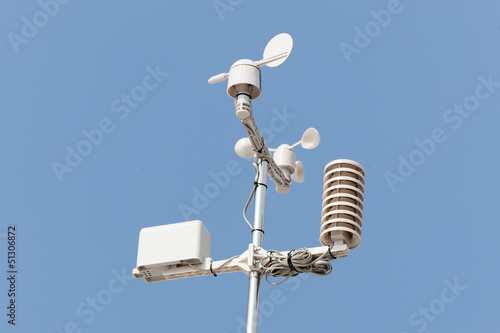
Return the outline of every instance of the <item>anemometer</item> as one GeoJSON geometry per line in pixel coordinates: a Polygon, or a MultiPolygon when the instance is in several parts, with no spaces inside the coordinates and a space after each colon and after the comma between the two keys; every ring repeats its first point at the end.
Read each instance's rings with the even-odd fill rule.
{"type": "Polygon", "coordinates": [[[360,244],[361,235],[365,172],[360,164],[352,160],[340,159],[328,163],[325,168],[320,239],[322,246],[281,252],[272,250],[267,251],[262,248],[265,204],[268,176],[275,184],[277,193],[287,194],[293,181],[304,182],[304,168],[302,162],[296,160],[295,148],[314,149],[320,142],[319,132],[311,127],[304,132],[300,141],[291,145],[283,144],[275,148],[268,148],[258,128],[253,115],[252,102],[261,95],[261,66],[275,67],[281,65],[288,57],[293,47],[292,37],[284,32],[272,38],[265,48],[262,60],[254,61],[247,59],[238,60],[230,68],[228,73],[222,73],[211,77],[207,82],[214,84],[227,80],[227,94],[235,100],[236,114],[248,135],[235,143],[235,151],[241,158],[254,158],[256,175],[252,192],[243,210],[243,218],[250,226],[252,233],[252,242],[242,254],[220,261],[213,261],[210,255],[210,234],[201,221],[191,221],[141,229],[139,240],[137,267],[133,271],[134,278],[142,278],[149,283],[168,280],[241,271],[249,276],[248,310],[247,315],[247,333],[256,333],[260,282],[263,277],[269,282],[268,277],[282,278],[281,282],[270,284],[278,284],[301,273],[312,273],[318,275],[328,275],[332,269],[330,261],[336,258],[345,257],[360,244]],[[254,197],[254,211],[253,224],[247,220],[246,210],[254,197]]]}

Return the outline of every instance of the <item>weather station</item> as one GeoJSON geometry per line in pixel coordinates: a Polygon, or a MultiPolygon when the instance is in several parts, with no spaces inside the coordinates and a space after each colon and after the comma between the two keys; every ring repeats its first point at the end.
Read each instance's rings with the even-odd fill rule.
{"type": "Polygon", "coordinates": [[[336,258],[344,258],[361,243],[361,235],[365,172],[360,164],[352,160],[338,159],[327,164],[324,169],[324,186],[319,240],[322,246],[283,251],[264,250],[263,245],[265,203],[268,178],[274,182],[278,193],[287,194],[293,182],[304,182],[304,168],[302,162],[296,160],[295,148],[315,149],[321,141],[317,130],[313,128],[306,129],[300,141],[291,145],[283,144],[274,149],[268,147],[260,133],[253,115],[252,102],[261,95],[261,66],[276,67],[283,63],[289,56],[293,46],[292,36],[282,33],[271,39],[264,51],[262,60],[256,61],[245,59],[236,61],[230,68],[229,73],[221,73],[210,78],[207,82],[214,84],[228,80],[227,93],[235,102],[236,114],[248,135],[236,142],[235,151],[241,158],[253,158],[256,173],[253,190],[243,209],[243,218],[250,226],[252,233],[252,242],[244,248],[244,252],[224,260],[214,261],[210,256],[210,234],[200,220],[144,228],[140,231],[137,260],[137,267],[133,269],[133,276],[149,283],[191,277],[237,272],[243,272],[249,276],[247,319],[247,333],[256,332],[261,279],[270,277],[286,279],[305,273],[328,275],[332,269],[330,262],[336,258]],[[254,202],[253,224],[247,219],[246,212],[253,198],[254,202]]]}

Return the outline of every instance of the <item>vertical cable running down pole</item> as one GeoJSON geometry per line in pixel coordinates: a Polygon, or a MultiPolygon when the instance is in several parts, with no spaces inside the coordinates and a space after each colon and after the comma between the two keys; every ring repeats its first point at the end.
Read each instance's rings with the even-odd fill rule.
{"type": "MultiPolygon", "coordinates": [[[[263,239],[264,218],[265,204],[267,185],[266,185],[268,169],[268,162],[260,158],[257,162],[258,173],[257,186],[255,194],[253,223],[252,240],[253,247],[262,247],[263,239]]],[[[257,328],[258,310],[261,273],[255,270],[250,272],[249,277],[248,310],[247,308],[247,324],[246,333],[257,333],[257,328]]]]}

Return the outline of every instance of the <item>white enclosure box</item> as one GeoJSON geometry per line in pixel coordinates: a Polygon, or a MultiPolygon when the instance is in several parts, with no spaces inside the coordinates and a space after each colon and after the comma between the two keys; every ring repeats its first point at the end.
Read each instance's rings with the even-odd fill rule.
{"type": "Polygon", "coordinates": [[[194,265],[203,263],[205,259],[210,257],[210,234],[200,220],[191,221],[160,226],[144,228],[140,231],[137,261],[137,267],[133,272],[134,277],[139,278],[143,278],[148,282],[153,282],[165,280],[162,272],[169,267],[187,265],[181,261],[194,265]]]}

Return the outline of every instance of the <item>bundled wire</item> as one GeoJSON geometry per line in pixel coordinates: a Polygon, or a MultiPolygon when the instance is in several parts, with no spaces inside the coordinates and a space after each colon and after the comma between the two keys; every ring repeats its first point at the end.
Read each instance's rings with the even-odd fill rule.
{"type": "Polygon", "coordinates": [[[237,255],[230,258],[217,267],[216,268],[212,267],[213,261],[214,260],[211,261],[209,269],[200,268],[195,266],[191,264],[187,261],[183,260],[181,262],[185,263],[192,268],[197,270],[206,272],[209,271],[216,277],[217,275],[215,271],[217,269],[218,269],[222,268],[226,266],[233,260],[239,257],[239,255],[237,255]]]}
{"type": "Polygon", "coordinates": [[[331,254],[329,249],[323,254],[314,260],[311,252],[306,248],[296,250],[292,250],[286,255],[274,250],[267,251],[267,256],[261,260],[261,264],[264,271],[263,273],[266,277],[267,282],[273,285],[277,285],[283,283],[291,276],[296,276],[301,273],[311,273],[322,276],[327,275],[332,272],[332,267],[328,260],[334,259],[331,254]],[[275,277],[285,277],[285,279],[277,283],[273,283],[268,280],[268,276],[275,277]]]}

